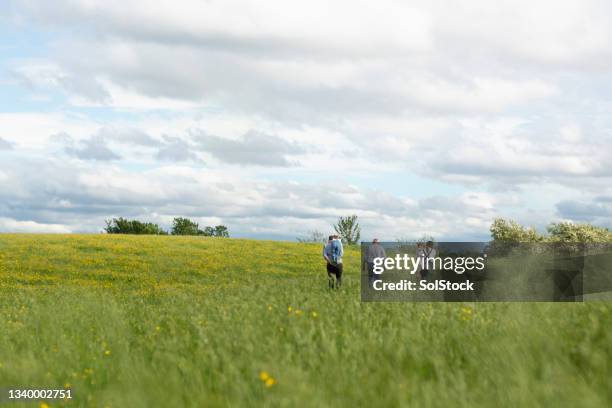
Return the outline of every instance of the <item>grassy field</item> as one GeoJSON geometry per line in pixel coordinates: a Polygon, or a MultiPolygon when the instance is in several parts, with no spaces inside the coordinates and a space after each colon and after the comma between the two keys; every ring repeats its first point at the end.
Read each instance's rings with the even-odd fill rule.
{"type": "Polygon", "coordinates": [[[328,290],[319,245],[203,238],[86,235],[0,235],[0,388],[71,388],[75,398],[66,404],[49,400],[48,406],[128,407],[213,406],[364,406],[569,406],[609,406],[612,402],[612,303],[555,304],[547,303],[391,303],[363,304],[359,297],[359,250],[349,250],[345,258],[346,285],[338,292],[328,290]]]}

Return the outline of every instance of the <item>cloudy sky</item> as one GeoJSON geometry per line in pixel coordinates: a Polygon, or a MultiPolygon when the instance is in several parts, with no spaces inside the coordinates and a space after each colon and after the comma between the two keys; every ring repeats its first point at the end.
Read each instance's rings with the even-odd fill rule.
{"type": "Polygon", "coordinates": [[[365,238],[398,239],[431,234],[440,239],[485,239],[492,219],[498,215],[541,228],[552,221],[570,220],[612,227],[612,34],[610,1],[525,1],[323,1],[146,0],[8,0],[0,3],[0,231],[99,232],[108,217],[134,217],[168,226],[174,216],[189,216],[204,225],[226,224],[233,236],[292,240],[312,230],[327,232],[338,215],[359,214],[365,238]]]}

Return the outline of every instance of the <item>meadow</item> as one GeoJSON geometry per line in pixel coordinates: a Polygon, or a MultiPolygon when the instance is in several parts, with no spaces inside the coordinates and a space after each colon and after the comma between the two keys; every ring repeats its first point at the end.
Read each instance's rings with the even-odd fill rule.
{"type": "MultiPolygon", "coordinates": [[[[498,406],[502,407],[533,406],[603,407],[612,405],[612,302],[560,303],[362,303],[360,299],[359,248],[349,248],[345,257],[345,282],[341,291],[328,290],[320,245],[198,237],[94,235],[22,235],[0,234],[0,387],[31,388],[71,388],[74,398],[69,401],[47,401],[41,406],[102,407],[240,406],[303,407],[498,406]]],[[[40,402],[10,403],[1,406],[40,406],[40,402]]]]}

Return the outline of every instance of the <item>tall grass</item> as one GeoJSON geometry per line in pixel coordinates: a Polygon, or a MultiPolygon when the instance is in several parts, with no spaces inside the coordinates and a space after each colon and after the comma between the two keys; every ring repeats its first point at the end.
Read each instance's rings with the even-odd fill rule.
{"type": "Polygon", "coordinates": [[[543,303],[432,304],[428,303],[360,303],[358,251],[350,248],[345,257],[345,286],[339,291],[329,291],[318,245],[206,238],[123,236],[0,235],[0,387],[37,388],[72,388],[75,399],[69,402],[47,401],[49,405],[101,407],[242,406],[609,406],[612,400],[612,306],[608,303],[559,304],[543,303]]]}

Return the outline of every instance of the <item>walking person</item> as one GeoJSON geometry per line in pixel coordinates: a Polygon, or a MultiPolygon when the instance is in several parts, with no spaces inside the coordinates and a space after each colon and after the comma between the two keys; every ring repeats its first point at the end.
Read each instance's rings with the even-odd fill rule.
{"type": "Polygon", "coordinates": [[[370,286],[372,286],[377,274],[374,274],[374,260],[377,258],[385,258],[386,254],[384,248],[380,244],[378,238],[374,238],[371,245],[369,245],[367,249],[366,258],[368,277],[369,282],[370,286]]]}
{"type": "Polygon", "coordinates": [[[339,289],[341,285],[342,281],[343,263],[342,265],[343,247],[338,235],[330,235],[327,243],[323,249],[323,256],[327,263],[326,267],[328,276],[329,287],[332,289],[339,289]]]}
{"type": "Polygon", "coordinates": [[[433,245],[433,241],[427,241],[424,247],[421,247],[421,251],[422,263],[422,267],[420,273],[422,279],[426,280],[430,277],[433,272],[435,268],[435,258],[437,257],[437,253],[433,245]]]}

